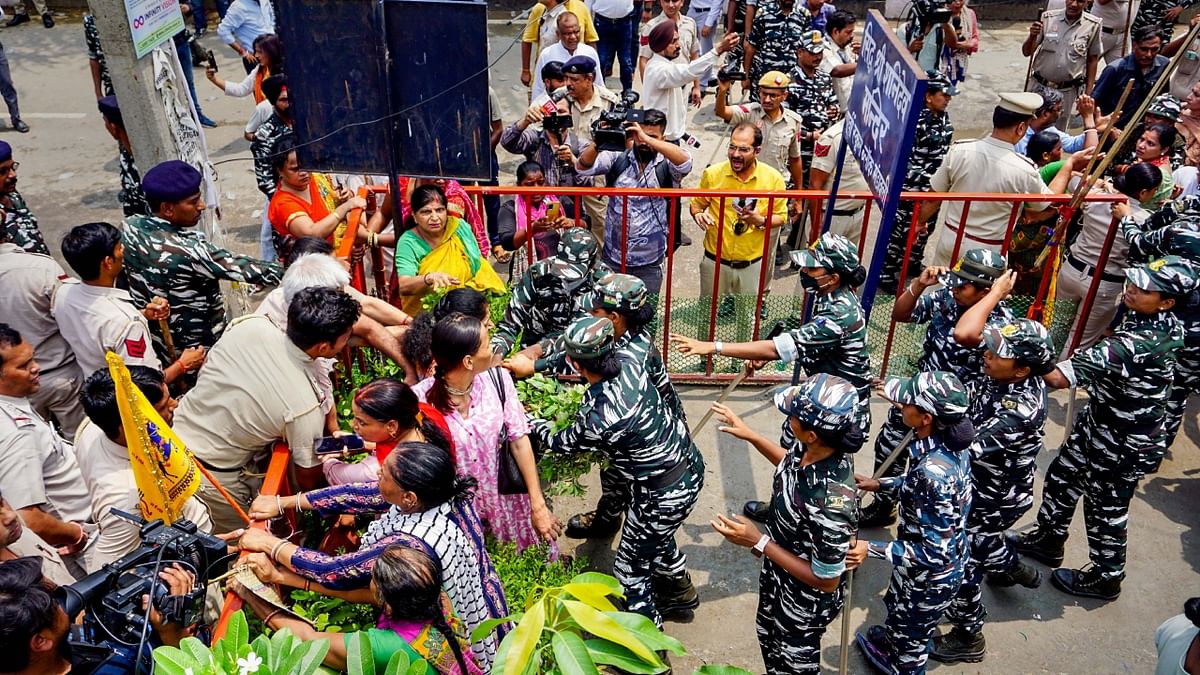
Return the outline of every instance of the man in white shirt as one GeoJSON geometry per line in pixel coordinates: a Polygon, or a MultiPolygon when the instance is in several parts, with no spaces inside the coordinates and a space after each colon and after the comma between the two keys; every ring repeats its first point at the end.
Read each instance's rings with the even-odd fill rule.
{"type": "MultiPolygon", "coordinates": [[[[592,59],[594,63],[599,64],[599,56],[595,49],[581,42],[581,31],[579,19],[571,12],[564,12],[557,18],[559,41],[543,50],[539,57],[534,71],[540,73],[544,65],[552,61],[557,61],[565,64],[575,55],[586,56],[592,59]]],[[[535,100],[545,93],[544,84],[541,78],[536,78],[533,83],[532,88],[531,100],[535,100]]],[[[596,81],[603,82],[598,64],[595,69],[596,81]]]]}
{"type": "Polygon", "coordinates": [[[852,87],[853,80],[856,70],[857,51],[860,46],[854,39],[856,20],[853,14],[844,10],[836,10],[828,16],[826,24],[826,34],[829,39],[824,41],[824,54],[818,68],[831,76],[841,113],[845,114],[852,87]]]}
{"type": "MultiPolygon", "coordinates": [[[[138,547],[141,541],[140,526],[112,513],[112,508],[135,515],[139,514],[139,491],[134,476],[117,400],[116,388],[108,369],[93,372],[85,382],[80,399],[88,418],[80,428],[76,445],[79,466],[91,498],[92,516],[99,528],[91,563],[96,567],[115,561],[138,547]]],[[[129,368],[131,379],[169,427],[172,423],[177,401],[169,394],[162,373],[155,369],[136,365],[129,368]]],[[[212,533],[212,522],[207,508],[194,496],[185,501],[181,516],[195,524],[201,532],[212,533]]]]}
{"type": "Polygon", "coordinates": [[[603,78],[611,75],[614,56],[619,63],[620,67],[619,76],[623,91],[631,91],[633,86],[633,74],[636,61],[635,44],[640,17],[642,3],[631,0],[587,0],[586,4],[593,14],[598,36],[599,65],[603,78]]]}
{"type": "Polygon", "coordinates": [[[737,44],[739,37],[737,33],[728,33],[714,49],[688,63],[677,63],[672,61],[682,52],[678,32],[675,22],[668,20],[657,25],[648,35],[648,45],[654,54],[647,63],[643,83],[643,93],[642,104],[645,109],[655,109],[663,111],[668,116],[664,139],[675,143],[686,137],[687,103],[682,87],[696,79],[715,64],[719,55],[729,51],[737,44]]]}
{"type": "MultiPolygon", "coordinates": [[[[684,0],[660,0],[661,13],[642,25],[640,33],[639,62],[639,72],[644,77],[646,63],[654,55],[649,46],[649,33],[660,24],[668,20],[676,22],[681,47],[679,55],[671,60],[676,63],[686,64],[698,58],[701,54],[697,28],[695,20],[680,13],[684,0]]],[[[692,106],[699,107],[702,95],[702,86],[698,79],[693,84],[690,99],[692,106]]]]}
{"type": "Polygon", "coordinates": [[[96,528],[91,522],[91,503],[71,444],[66,441],[35,411],[29,399],[40,387],[40,371],[32,345],[7,324],[0,323],[0,491],[21,516],[26,525],[48,543],[57,547],[77,577],[93,571],[88,558],[91,538],[96,528]]]}
{"type": "MultiPolygon", "coordinates": [[[[141,365],[160,370],[161,365],[152,345],[146,314],[164,320],[171,310],[165,298],[157,297],[139,312],[127,290],[115,288],[115,283],[123,269],[123,247],[119,230],[107,223],[95,222],[74,227],[62,241],[62,252],[68,263],[83,281],[66,280],[53,300],[52,310],[62,336],[70,343],[85,377],[100,369],[107,369],[105,354],[111,351],[121,356],[127,365],[141,365]]],[[[185,373],[196,369],[204,362],[204,347],[184,349],[178,360],[167,368],[164,375],[169,384],[185,373]]]]}

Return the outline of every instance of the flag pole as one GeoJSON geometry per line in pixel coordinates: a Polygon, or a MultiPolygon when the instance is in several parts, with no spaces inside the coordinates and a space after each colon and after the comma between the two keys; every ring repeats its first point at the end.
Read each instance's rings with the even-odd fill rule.
{"type": "Polygon", "coordinates": [[[232,496],[221,484],[194,456],[188,453],[194,465],[203,476],[210,482],[244,522],[248,525],[252,522],[248,515],[232,496]]]}

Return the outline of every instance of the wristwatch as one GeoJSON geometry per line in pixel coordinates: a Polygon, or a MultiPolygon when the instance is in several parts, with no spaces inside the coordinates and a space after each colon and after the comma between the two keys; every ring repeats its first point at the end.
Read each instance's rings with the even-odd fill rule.
{"type": "Polygon", "coordinates": [[[766,546],[770,543],[771,539],[769,535],[763,534],[755,545],[751,549],[753,553],[756,557],[760,558],[764,555],[766,546]]]}

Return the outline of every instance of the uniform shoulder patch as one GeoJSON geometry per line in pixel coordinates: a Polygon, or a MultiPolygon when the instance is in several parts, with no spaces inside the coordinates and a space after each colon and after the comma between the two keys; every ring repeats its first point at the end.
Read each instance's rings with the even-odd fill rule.
{"type": "Polygon", "coordinates": [[[828,156],[832,146],[824,144],[818,143],[814,147],[814,156],[819,157],[824,157],[828,156]]]}
{"type": "Polygon", "coordinates": [[[131,358],[144,358],[146,353],[146,341],[144,336],[140,336],[137,340],[127,339],[124,341],[126,350],[131,358]]]}

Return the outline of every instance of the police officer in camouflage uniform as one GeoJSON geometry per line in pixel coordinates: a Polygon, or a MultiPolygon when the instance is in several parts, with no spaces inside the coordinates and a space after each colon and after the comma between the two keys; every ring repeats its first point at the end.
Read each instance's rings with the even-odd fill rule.
{"type": "MultiPolygon", "coordinates": [[[[865,271],[860,265],[855,245],[840,234],[824,233],[810,248],[792,252],[793,262],[801,268],[800,282],[807,292],[814,294],[812,319],[805,324],[773,339],[745,343],[701,342],[675,333],[669,337],[681,353],[702,356],[717,354],[740,359],[797,361],[808,374],[827,373],[840,376],[858,388],[859,399],[856,415],[860,430],[866,435],[870,425],[870,367],[867,349],[867,330],[859,299],[853,290],[865,280],[865,271]]],[[[768,518],[769,504],[761,501],[749,501],[744,508],[744,514],[762,523],[768,518]]],[[[795,441],[790,424],[784,423],[780,443],[782,447],[791,447],[795,441]]]]}
{"type": "MultiPolygon", "coordinates": [[[[686,421],[683,405],[669,378],[663,359],[653,340],[649,325],[654,319],[655,307],[647,304],[647,290],[643,280],[628,274],[609,273],[598,283],[592,297],[591,316],[610,319],[614,327],[616,353],[628,367],[641,368],[667,405],[670,414],[686,421]]],[[[630,496],[628,484],[617,469],[611,466],[600,471],[601,494],[595,510],[575,515],[569,519],[566,531],[568,538],[592,538],[613,536],[619,528],[622,514],[628,507],[630,496]]],[[[669,613],[659,601],[660,612],[669,613]]]]}
{"type": "MultiPolygon", "coordinates": [[[[932,177],[939,167],[951,144],[954,131],[947,109],[952,97],[957,94],[957,90],[945,76],[935,71],[925,71],[928,77],[924,107],[920,112],[902,189],[906,192],[929,192],[932,177]]],[[[913,225],[915,203],[902,200],[897,207],[880,275],[879,288],[889,293],[895,293],[899,283],[900,269],[904,260],[910,229],[913,225]]],[[[914,239],[906,276],[910,278],[918,274],[928,240],[936,218],[932,218],[924,223],[918,223],[918,233],[914,239]]]]}
{"type": "Polygon", "coordinates": [[[695,507],[704,479],[704,461],[681,417],[670,414],[670,407],[650,381],[645,370],[623,359],[616,351],[614,326],[609,319],[587,316],[572,322],[563,333],[567,355],[589,384],[574,424],[556,434],[550,421],[531,419],[531,432],[540,439],[544,451],[554,453],[602,451],[630,488],[631,498],[614,563],[614,573],[625,591],[627,610],[645,615],[661,627],[664,616],[657,599],[664,596],[675,608],[700,604],[686,567],[686,559],[675,543],[674,534],[695,507]]]}
{"type": "MultiPolygon", "coordinates": [[[[829,39],[820,31],[810,30],[803,34],[797,60],[788,72],[790,81],[785,105],[800,114],[803,123],[799,138],[802,162],[806,173],[812,161],[814,145],[823,131],[835,122],[840,114],[832,79],[827,72],[820,70],[819,66],[823,58],[825,42],[829,39]]],[[[799,228],[794,228],[790,241],[795,247],[799,228]]],[[[807,172],[804,180],[807,187],[807,172]]]]}
{"type": "MultiPolygon", "coordinates": [[[[125,252],[125,271],[136,306],[144,306],[157,296],[166,298],[171,308],[169,326],[177,351],[198,346],[211,347],[224,331],[226,320],[225,306],[219,282],[225,280],[258,285],[277,285],[283,271],[279,264],[234,254],[209,242],[193,229],[200,221],[204,206],[200,190],[202,177],[199,171],[181,160],[160,163],[145,174],[142,186],[154,215],[129,217],[125,221],[122,236],[125,252]]],[[[163,337],[156,324],[151,329],[160,359],[170,362],[163,337]]]]}
{"type": "MultiPolygon", "coordinates": [[[[1122,234],[1129,243],[1129,260],[1135,263],[1167,255],[1175,255],[1185,258],[1195,266],[1200,266],[1200,197],[1192,195],[1168,203],[1140,224],[1128,214],[1129,208],[1125,203],[1114,204],[1114,211],[1121,219],[1120,226],[1122,234]]],[[[1167,404],[1163,432],[1163,451],[1171,448],[1181,426],[1188,398],[1192,394],[1200,391],[1200,307],[1188,306],[1177,309],[1175,314],[1183,322],[1185,334],[1185,346],[1176,352],[1175,375],[1167,404]]],[[[1160,461],[1148,467],[1147,473],[1157,473],[1160,461]]]]}
{"type": "Polygon", "coordinates": [[[1197,271],[1186,259],[1176,256],[1168,256],[1126,270],[1127,282],[1124,298],[1127,316],[1113,335],[1060,363],[1045,379],[1049,387],[1060,388],[1081,384],[1089,390],[1089,400],[1077,416],[1071,434],[1047,470],[1036,529],[1009,537],[1015,549],[1055,568],[1062,563],[1069,525],[1081,495],[1084,500],[1084,517],[1092,565],[1081,570],[1056,568],[1050,577],[1056,587],[1072,595],[1110,600],[1118,598],[1125,568],[1129,504],[1142,476],[1161,456],[1164,419],[1175,367],[1176,355],[1185,340],[1182,324],[1173,311],[1197,286],[1197,271]]]}
{"type": "Polygon", "coordinates": [[[992,585],[1037,587],[1041,581],[1040,573],[1022,561],[1005,541],[1004,532],[1032,507],[1036,456],[1042,448],[1047,402],[1046,386],[1041,376],[1053,368],[1056,351],[1045,326],[1024,317],[1001,327],[985,326],[989,305],[997,303],[1008,290],[998,283],[991,295],[965,315],[959,325],[971,333],[981,331],[987,348],[984,359],[985,377],[967,384],[971,400],[968,415],[978,434],[969,449],[973,489],[971,506],[967,521],[970,539],[970,554],[959,591],[946,612],[953,630],[935,637],[931,658],[945,663],[981,661],[987,648],[982,629],[986,612],[981,600],[981,580],[986,572],[992,585]]]}
{"type": "Polygon", "coordinates": [[[772,505],[765,535],[747,520],[719,515],[711,525],[731,542],[748,548],[763,561],[756,621],[760,648],[768,674],[819,673],[821,635],[843,607],[845,556],[855,529],[857,505],[853,484],[853,464],[851,456],[866,441],[857,421],[858,395],[854,385],[842,378],[821,372],[796,386],[783,388],[775,396],[775,402],[793,431],[797,444],[784,448],[750,429],[724,405],[714,403],[713,410],[725,419],[721,431],[748,441],[776,467],[773,480],[772,505]]]}
{"type": "Polygon", "coordinates": [[[1131,35],[1143,27],[1150,27],[1157,30],[1164,43],[1170,40],[1175,22],[1179,15],[1194,4],[1195,0],[1142,0],[1139,6],[1130,30],[1131,35]]]}
{"type": "MultiPolygon", "coordinates": [[[[923,372],[944,371],[953,373],[965,386],[983,378],[983,362],[984,348],[980,330],[963,341],[956,339],[956,327],[967,311],[985,299],[997,278],[1004,274],[1007,263],[1003,256],[987,249],[977,248],[966,251],[952,270],[936,266],[925,269],[897,298],[892,313],[892,319],[902,323],[929,324],[916,370],[923,372]],[[945,284],[930,294],[924,291],[939,284],[945,284]]],[[[893,408],[875,439],[875,468],[881,466],[908,431],[899,409],[893,408]]],[[[883,495],[878,495],[862,512],[860,527],[882,527],[894,522],[896,517],[896,502],[883,495]]],[[[1005,304],[998,301],[986,315],[988,324],[1003,325],[1012,321],[1014,317],[1005,304]]],[[[884,475],[890,477],[903,475],[906,463],[901,455],[884,475]]]]}
{"type": "Polygon", "coordinates": [[[3,215],[7,241],[16,245],[29,252],[49,256],[50,252],[45,243],[36,218],[29,209],[20,193],[16,190],[18,179],[17,170],[20,164],[13,160],[11,145],[4,141],[0,141],[0,211],[3,215]]]}
{"type": "Polygon", "coordinates": [[[121,186],[118,197],[126,217],[134,215],[150,215],[150,209],[141,186],[141,175],[135,163],[130,142],[117,99],[112,95],[100,98],[97,102],[108,132],[118,143],[118,158],[121,186]]]}
{"type": "Polygon", "coordinates": [[[598,242],[586,228],[570,228],[560,235],[555,257],[538,261],[529,268],[514,287],[503,318],[497,326],[491,340],[493,351],[504,356],[515,346],[522,347],[558,336],[570,321],[588,309],[580,303],[592,291],[591,276],[598,252],[598,242]]]}
{"type": "Polygon", "coordinates": [[[968,392],[955,375],[942,371],[920,373],[911,379],[889,378],[884,387],[885,397],[901,408],[905,422],[916,434],[908,448],[914,464],[904,476],[877,480],[855,474],[858,489],[894,494],[902,507],[896,541],[858,541],[847,560],[854,567],[866,556],[888,560],[894,567],[884,602],[888,612],[884,625],[872,625],[855,640],[873,666],[881,672],[924,673],[930,642],[944,610],[949,606],[959,589],[969,552],[967,517],[971,502],[972,482],[968,449],[975,435],[968,413],[968,392]]]}
{"type": "Polygon", "coordinates": [[[757,101],[757,88],[760,77],[770,71],[789,72],[796,62],[796,54],[801,45],[803,35],[811,30],[812,16],[803,4],[797,5],[795,0],[776,0],[759,8],[753,19],[750,34],[745,42],[744,65],[748,80],[751,100],[757,101]]]}

